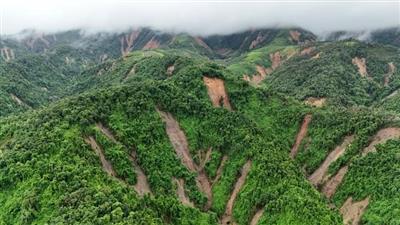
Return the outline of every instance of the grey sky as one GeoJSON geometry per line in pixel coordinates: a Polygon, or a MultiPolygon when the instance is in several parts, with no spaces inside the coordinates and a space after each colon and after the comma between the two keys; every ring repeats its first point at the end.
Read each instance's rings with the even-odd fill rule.
{"type": "Polygon", "coordinates": [[[239,1],[235,0],[226,1],[222,0],[193,0],[185,1],[181,0],[169,1],[96,0],[0,0],[1,22],[1,28],[2,34],[9,34],[18,32],[27,27],[50,32],[76,28],[85,28],[96,31],[117,31],[131,27],[148,26],[158,29],[177,32],[184,31],[199,34],[229,33],[244,29],[279,25],[284,26],[297,25],[318,33],[334,30],[350,30],[373,29],[400,25],[400,0],[378,1],[367,0],[363,1],[327,0],[323,1],[309,0],[305,1],[297,0],[284,1],[268,0],[239,1]]]}

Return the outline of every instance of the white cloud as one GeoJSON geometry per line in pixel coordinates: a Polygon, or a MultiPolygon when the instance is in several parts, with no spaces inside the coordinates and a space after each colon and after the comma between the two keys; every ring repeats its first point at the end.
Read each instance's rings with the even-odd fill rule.
{"type": "Polygon", "coordinates": [[[369,0],[361,1],[329,0],[324,1],[306,0],[286,0],[282,1],[270,0],[255,0],[247,1],[227,0],[201,0],[184,1],[180,0],[170,1],[126,1],[119,0],[115,1],[105,0],[33,0],[29,1],[15,0],[0,0],[2,15],[2,30],[3,34],[15,33],[27,28],[32,28],[45,31],[57,31],[75,28],[85,28],[98,31],[117,31],[131,27],[148,26],[158,29],[172,31],[185,31],[200,34],[229,33],[244,29],[280,25],[297,25],[311,30],[318,33],[334,30],[350,30],[373,29],[400,25],[400,1],[373,1],[369,0]]]}

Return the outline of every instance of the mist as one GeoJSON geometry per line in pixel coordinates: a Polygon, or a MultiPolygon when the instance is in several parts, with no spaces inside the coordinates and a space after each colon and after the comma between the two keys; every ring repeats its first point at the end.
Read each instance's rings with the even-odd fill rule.
{"type": "Polygon", "coordinates": [[[309,0],[305,1],[277,1],[273,0],[265,1],[258,0],[254,1],[225,1],[221,0],[205,1],[194,0],[190,1],[121,1],[89,0],[85,1],[39,0],[26,1],[16,0],[1,0],[0,31],[2,35],[17,33],[25,29],[34,29],[46,32],[54,32],[79,28],[94,32],[101,31],[121,31],[129,28],[146,27],[171,32],[186,32],[200,35],[225,34],[252,28],[271,27],[299,26],[319,34],[337,30],[371,30],[400,25],[400,1],[318,1],[309,0]]]}

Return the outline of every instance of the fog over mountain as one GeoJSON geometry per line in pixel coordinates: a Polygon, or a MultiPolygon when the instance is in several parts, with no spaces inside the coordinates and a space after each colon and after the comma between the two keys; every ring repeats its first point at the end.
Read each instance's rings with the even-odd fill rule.
{"type": "Polygon", "coordinates": [[[251,28],[278,26],[300,26],[319,34],[335,30],[369,30],[400,25],[400,1],[299,1],[225,1],[221,0],[207,1],[141,1],[119,0],[115,1],[105,0],[68,1],[62,0],[36,0],[32,1],[10,0],[2,0],[1,13],[1,34],[11,34],[19,32],[24,29],[35,29],[48,32],[52,32],[76,28],[82,28],[94,31],[117,31],[132,27],[148,26],[158,30],[178,32],[186,32],[203,35],[214,34],[225,34],[251,28]]]}

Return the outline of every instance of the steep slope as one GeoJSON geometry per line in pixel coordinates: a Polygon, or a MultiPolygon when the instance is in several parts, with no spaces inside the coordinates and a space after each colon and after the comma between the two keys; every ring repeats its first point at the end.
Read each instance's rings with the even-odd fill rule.
{"type": "Polygon", "coordinates": [[[0,220],[8,224],[44,223],[157,224],[216,224],[223,219],[227,208],[233,221],[239,224],[249,224],[257,210],[266,209],[260,219],[260,223],[277,224],[289,223],[294,224],[340,224],[338,211],[329,209],[318,193],[310,186],[289,158],[289,149],[297,128],[296,121],[303,117],[303,106],[274,97],[249,86],[243,81],[233,81],[226,78],[224,70],[212,64],[191,64],[164,80],[148,79],[125,86],[97,90],[58,102],[47,108],[0,120],[0,141],[1,145],[0,168],[0,220]],[[201,165],[198,152],[212,148],[212,152],[201,173],[192,169],[180,160],[176,151],[177,143],[162,120],[157,110],[170,113],[181,129],[179,141],[185,134],[187,142],[185,149],[194,165],[201,165]],[[204,75],[224,80],[232,111],[213,106],[203,79],[204,75]],[[132,164],[131,151],[136,155],[133,159],[146,177],[151,193],[141,197],[134,186],[139,182],[137,167],[132,164]],[[213,181],[211,190],[212,200],[211,208],[207,210],[207,196],[196,182],[199,173],[213,181]],[[179,199],[191,202],[185,206],[179,199]],[[251,161],[251,167],[245,165],[251,161]]]}
{"type": "Polygon", "coordinates": [[[318,44],[315,46],[310,54],[297,54],[284,63],[264,81],[265,86],[274,91],[286,94],[302,101],[306,101],[310,98],[325,99],[327,104],[344,106],[365,105],[370,105],[374,102],[383,98],[399,88],[399,72],[391,70],[391,67],[397,68],[400,64],[400,59],[397,48],[388,47],[379,45],[369,45],[355,41],[344,41],[342,42],[337,42],[318,44]]]}

